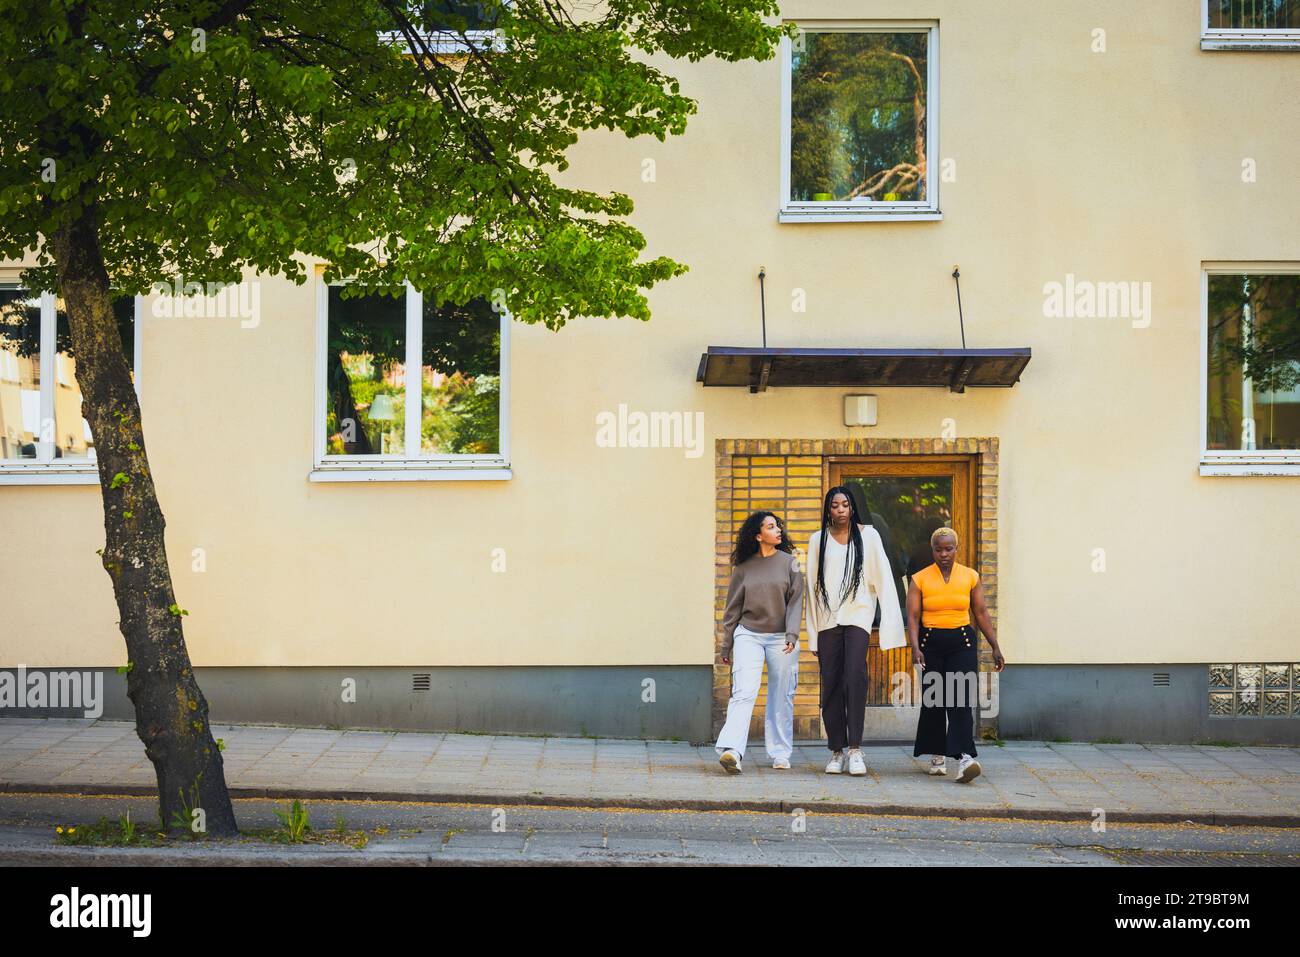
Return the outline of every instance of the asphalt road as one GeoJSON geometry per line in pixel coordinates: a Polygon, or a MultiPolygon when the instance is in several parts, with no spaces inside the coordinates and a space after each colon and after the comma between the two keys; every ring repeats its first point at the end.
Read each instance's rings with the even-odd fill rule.
{"type": "MultiPolygon", "coordinates": [[[[1300,866],[1300,829],[1111,824],[1099,832],[1087,824],[849,814],[623,810],[508,806],[309,801],[307,806],[312,827],[318,834],[335,830],[341,820],[346,832],[367,832],[364,850],[334,842],[294,846],[256,841],[206,843],[150,850],[57,847],[53,827],[90,824],[105,816],[113,821],[129,810],[132,819],[146,825],[157,820],[156,801],[138,797],[0,794],[0,866],[42,863],[89,864],[405,864],[792,865],[796,866],[967,865],[1123,867],[1128,866],[1300,866]]],[[[283,800],[243,799],[235,801],[241,828],[278,828],[274,809],[288,806],[283,800]]]]}

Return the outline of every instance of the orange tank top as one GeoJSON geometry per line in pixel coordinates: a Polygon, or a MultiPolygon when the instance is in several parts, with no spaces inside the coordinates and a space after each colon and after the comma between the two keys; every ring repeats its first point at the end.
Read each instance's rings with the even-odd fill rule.
{"type": "Polygon", "coordinates": [[[969,624],[970,612],[970,593],[979,580],[979,575],[974,569],[954,562],[949,581],[944,582],[942,573],[936,564],[931,564],[913,575],[913,579],[921,593],[922,599],[921,624],[926,627],[943,628],[957,628],[969,624]]]}

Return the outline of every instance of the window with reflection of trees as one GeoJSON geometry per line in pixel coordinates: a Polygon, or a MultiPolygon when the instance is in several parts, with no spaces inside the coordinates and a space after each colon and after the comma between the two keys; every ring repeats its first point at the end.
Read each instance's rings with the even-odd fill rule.
{"type": "Polygon", "coordinates": [[[1210,29],[1221,30],[1251,29],[1256,30],[1300,30],[1300,0],[1208,0],[1208,21],[1210,29]]]}
{"type": "Polygon", "coordinates": [[[490,30],[495,28],[500,14],[500,8],[504,3],[463,2],[459,0],[416,0],[416,2],[407,4],[409,16],[415,24],[428,28],[443,28],[456,31],[490,30]]]}
{"type": "MultiPolygon", "coordinates": [[[[50,307],[40,295],[13,284],[0,288],[0,461],[31,464],[56,460],[95,460],[94,444],[88,423],[81,414],[83,398],[76,375],[76,351],[62,299],[53,298],[53,335],[46,335],[51,324],[43,321],[50,307]],[[52,379],[41,379],[41,355],[54,352],[52,379]]],[[[135,297],[116,296],[112,301],[113,315],[130,376],[135,377],[135,297]]]]}
{"type": "Polygon", "coordinates": [[[407,375],[407,329],[405,296],[376,295],[345,297],[342,286],[329,287],[326,374],[326,455],[340,456],[384,456],[407,459],[424,457],[492,455],[500,453],[500,379],[501,317],[486,300],[475,300],[465,305],[435,305],[433,296],[424,296],[416,346],[422,357],[419,378],[407,375]],[[407,449],[407,415],[419,415],[419,449],[407,449]]]}
{"type": "Polygon", "coordinates": [[[923,201],[927,199],[927,75],[929,30],[910,32],[805,31],[793,42],[791,63],[790,200],[794,202],[823,201],[923,201]]]}
{"type": "Polygon", "coordinates": [[[1274,450],[1300,450],[1300,273],[1286,274],[1212,274],[1208,276],[1207,355],[1207,449],[1241,451],[1274,450]]]}

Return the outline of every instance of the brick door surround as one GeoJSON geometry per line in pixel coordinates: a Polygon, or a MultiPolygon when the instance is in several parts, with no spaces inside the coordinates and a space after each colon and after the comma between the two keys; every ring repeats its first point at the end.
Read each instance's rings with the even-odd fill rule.
{"type": "MultiPolygon", "coordinates": [[[[715,736],[724,720],[731,687],[730,670],[716,659],[722,643],[722,620],[730,571],[730,554],[737,533],[746,516],[756,509],[769,509],[783,516],[793,540],[801,544],[820,527],[820,510],[831,458],[847,456],[961,455],[975,457],[974,524],[976,565],[995,627],[998,619],[997,583],[998,438],[991,437],[949,439],[923,438],[804,439],[717,439],[715,445],[716,499],[715,522],[715,619],[712,723],[715,736]]],[[[796,702],[795,739],[822,739],[824,735],[814,702],[810,705],[804,688],[817,686],[816,664],[807,651],[806,628],[801,645],[810,667],[800,660],[800,699],[796,702]]],[[[980,641],[980,672],[991,670],[991,654],[986,642],[980,641]]],[[[983,737],[996,736],[996,718],[980,718],[980,732],[983,737]]],[[[807,560],[801,545],[796,543],[802,565],[807,560]]],[[[755,711],[756,721],[761,719],[762,697],[755,711]]]]}

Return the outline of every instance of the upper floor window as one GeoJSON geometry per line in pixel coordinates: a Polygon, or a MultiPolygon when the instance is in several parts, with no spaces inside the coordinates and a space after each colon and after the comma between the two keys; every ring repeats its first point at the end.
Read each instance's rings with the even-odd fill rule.
{"type": "Polygon", "coordinates": [[[321,285],[318,337],[316,469],[311,478],[318,481],[420,478],[509,478],[505,436],[505,347],[508,337],[509,314],[480,299],[463,306],[433,304],[433,299],[408,286],[401,296],[370,295],[344,297],[344,285],[321,285]]]}
{"type": "MultiPolygon", "coordinates": [[[[472,48],[478,50],[488,49],[499,45],[501,39],[495,34],[501,9],[506,3],[463,2],[459,0],[418,0],[408,4],[407,16],[415,26],[423,31],[424,39],[431,52],[441,54],[467,53],[472,48]]],[[[381,32],[381,38],[405,48],[406,41],[399,31],[381,32]]]]}
{"type": "Polygon", "coordinates": [[[1300,49],[1300,0],[1202,0],[1202,48],[1211,50],[1226,49],[1300,49]]]}
{"type": "Polygon", "coordinates": [[[1253,268],[1228,266],[1205,270],[1205,372],[1203,472],[1214,473],[1205,466],[1223,466],[1226,472],[1261,471],[1300,472],[1300,268],[1253,268]]]}
{"type": "MultiPolygon", "coordinates": [[[[35,480],[52,473],[82,473],[87,482],[97,481],[96,454],[89,424],[81,415],[82,395],[77,379],[77,364],[67,317],[61,299],[52,294],[33,293],[12,282],[0,284],[0,482],[35,480]]],[[[123,295],[112,300],[115,322],[132,378],[138,391],[139,348],[138,297],[123,295]]]]}
{"type": "Polygon", "coordinates": [[[782,222],[884,219],[940,219],[937,184],[933,172],[937,152],[938,26],[936,22],[824,23],[803,25],[797,37],[782,40],[782,176],[780,218],[782,222]]]}

